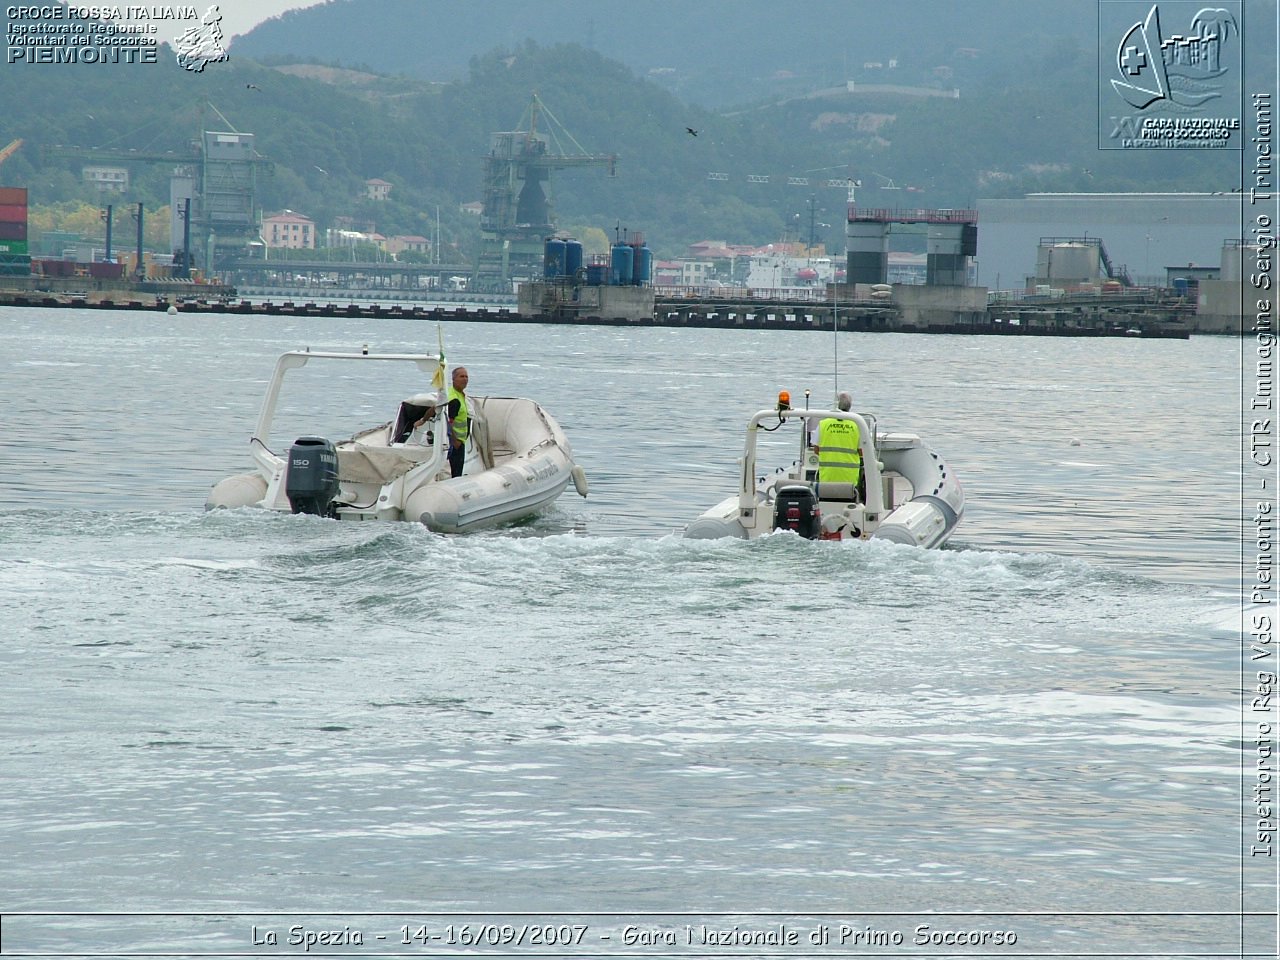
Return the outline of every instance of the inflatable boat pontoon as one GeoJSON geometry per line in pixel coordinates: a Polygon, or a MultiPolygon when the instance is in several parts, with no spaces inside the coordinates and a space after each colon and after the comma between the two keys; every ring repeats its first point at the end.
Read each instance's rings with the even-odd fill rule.
{"type": "Polygon", "coordinates": [[[960,521],[964,507],[963,489],[948,465],[916,435],[903,433],[877,433],[874,419],[851,411],[792,409],[781,397],[777,408],[757,411],[748,424],[738,492],[702,514],[685,528],[684,537],[698,539],[731,537],[751,539],[779,530],[791,530],[809,539],[865,540],[873,537],[932,549],[945,543],[960,521]],[[828,417],[854,421],[859,428],[862,475],[858,483],[819,483],[817,454],[809,443],[808,426],[828,417]],[[761,430],[775,431],[789,423],[801,424],[800,459],[768,476],[756,477],[757,438],[761,430]]]}
{"type": "Polygon", "coordinates": [[[212,488],[205,509],[253,506],[284,512],[306,513],[347,520],[390,520],[420,522],[436,532],[460,533],[524,519],[549,507],[571,481],[583,497],[588,491],[583,470],[574,464],[570,444],[558,424],[532,399],[469,396],[471,432],[463,475],[452,479],[447,458],[447,411],[443,391],[417,394],[401,402],[395,419],[336,442],[317,436],[298,437],[283,457],[269,448],[270,431],[285,374],[315,360],[371,364],[370,371],[389,361],[413,362],[428,374],[443,370],[443,357],[409,354],[332,353],[291,350],[278,359],[249,448],[257,471],[223,479],[212,488]],[[415,431],[415,425],[434,409],[434,418],[415,431]],[[414,442],[429,434],[430,443],[414,442]]]}

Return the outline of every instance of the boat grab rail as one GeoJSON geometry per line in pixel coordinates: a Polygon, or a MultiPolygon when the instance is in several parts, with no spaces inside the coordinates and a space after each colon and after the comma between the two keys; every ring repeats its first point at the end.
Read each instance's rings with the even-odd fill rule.
{"type": "Polygon", "coordinates": [[[313,359],[332,360],[390,361],[413,362],[425,373],[432,374],[443,365],[443,356],[398,353],[390,354],[369,353],[367,348],[358,353],[302,350],[285,351],[277,360],[259,415],[254,431],[250,438],[251,456],[263,468],[269,472],[284,460],[267,445],[266,440],[269,436],[285,374],[289,370],[302,368],[313,359]]]}
{"type": "Polygon", "coordinates": [[[284,374],[290,370],[299,370],[313,360],[335,360],[410,361],[427,374],[432,374],[443,365],[444,358],[424,353],[371,353],[365,349],[359,353],[349,353],[329,351],[313,351],[309,349],[292,349],[281,354],[275,362],[275,369],[271,374],[270,384],[262,401],[262,407],[257,418],[257,424],[250,439],[251,448],[254,439],[260,443],[262,448],[278,460],[279,456],[266,445],[266,438],[271,435],[271,423],[275,418],[275,408],[280,398],[280,389],[284,384],[284,374]]]}
{"type": "Polygon", "coordinates": [[[789,408],[783,409],[770,408],[761,410],[752,416],[747,427],[739,491],[739,510],[750,511],[756,508],[756,495],[755,478],[757,435],[767,421],[777,418],[779,425],[789,419],[839,419],[852,421],[858,426],[860,435],[859,448],[861,453],[867,494],[866,506],[869,512],[880,515],[884,508],[884,499],[880,481],[881,473],[875,447],[875,437],[862,415],[852,411],[789,408]]]}

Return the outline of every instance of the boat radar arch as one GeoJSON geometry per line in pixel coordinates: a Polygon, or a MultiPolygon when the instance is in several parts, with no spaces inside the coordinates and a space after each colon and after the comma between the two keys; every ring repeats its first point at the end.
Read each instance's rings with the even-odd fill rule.
{"type": "Polygon", "coordinates": [[[691,539],[754,538],[789,529],[808,539],[863,540],[874,538],[925,548],[939,548],[949,539],[964,514],[964,492],[957,478],[946,462],[917,435],[905,433],[879,433],[874,417],[851,410],[793,409],[787,391],[781,391],[776,408],[757,411],[748,421],[737,491],[686,525],[684,536],[691,539]],[[862,467],[858,482],[819,482],[818,454],[807,433],[812,422],[835,418],[857,425],[862,467]],[[801,457],[793,464],[761,478],[757,473],[757,440],[760,430],[776,431],[790,424],[799,424],[801,457]]]}

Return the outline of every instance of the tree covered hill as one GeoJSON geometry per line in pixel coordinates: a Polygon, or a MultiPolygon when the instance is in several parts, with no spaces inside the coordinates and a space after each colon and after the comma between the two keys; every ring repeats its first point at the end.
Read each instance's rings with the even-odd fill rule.
{"type": "MultiPolygon", "coordinates": [[[[916,79],[914,92],[850,92],[843,86],[800,85],[728,111],[693,106],[666,85],[582,45],[519,40],[470,56],[464,75],[450,82],[336,68],[277,52],[270,67],[239,53],[189,75],[168,64],[47,69],[6,68],[0,146],[20,136],[26,143],[0,170],[0,182],[30,187],[32,204],[99,199],[78,177],[91,149],[189,156],[190,142],[203,128],[251,131],[274,170],[260,185],[266,211],[290,208],[329,226],[338,215],[373,221],[378,232],[434,235],[437,215],[443,241],[470,256],[478,240],[478,220],[460,207],[481,198],[482,160],[493,132],[516,129],[535,91],[564,129],[561,149],[619,155],[615,178],[596,168],[557,172],[553,190],[562,227],[579,234],[589,228],[641,230],[659,257],[680,256],[689,243],[709,238],[754,245],[810,235],[840,249],[847,177],[861,179],[857,202],[864,205],[970,207],[980,198],[1044,191],[1230,189],[1239,177],[1238,158],[1207,151],[1153,151],[1141,156],[1097,151],[1096,50],[1078,40],[1047,37],[988,64],[963,49],[942,50],[954,70],[916,79]],[[390,201],[360,200],[363,182],[374,176],[394,184],[390,201]],[[959,83],[959,99],[920,94],[959,83]]],[[[170,164],[137,162],[131,165],[132,192],[121,201],[142,201],[152,210],[167,202],[170,164]]],[[[367,11],[399,0],[334,0],[318,10],[367,11]]],[[[344,34],[351,49],[369,48],[368,36],[353,23],[344,34]]],[[[547,0],[529,6],[550,16],[570,0],[547,0]]],[[[437,34],[429,47],[445,45],[449,35],[437,34]]],[[[432,0],[437,12],[453,0],[432,0]]]]}
{"type": "Polygon", "coordinates": [[[840,84],[868,63],[896,63],[895,74],[905,83],[938,82],[937,68],[948,68],[965,82],[1000,69],[1001,51],[1077,33],[1094,17],[1093,0],[894,0],[808,0],[800,4],[765,0],[657,0],[521,0],[329,0],[267,21],[233,42],[233,52],[265,62],[277,57],[310,59],[436,81],[457,82],[466,78],[471,58],[497,48],[515,49],[529,39],[546,48],[570,43],[587,48],[674,92],[682,101],[717,110],[840,84]]]}

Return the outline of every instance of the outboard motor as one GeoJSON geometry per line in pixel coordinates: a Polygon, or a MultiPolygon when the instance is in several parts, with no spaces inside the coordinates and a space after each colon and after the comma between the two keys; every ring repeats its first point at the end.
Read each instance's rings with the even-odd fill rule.
{"type": "Polygon", "coordinates": [[[792,530],[802,537],[812,540],[818,537],[820,530],[820,512],[816,495],[812,488],[805,484],[788,484],[778,488],[776,496],[773,524],[773,529],[792,530]]]}
{"type": "Polygon", "coordinates": [[[311,436],[297,438],[290,449],[285,484],[285,491],[293,512],[329,517],[337,516],[332,503],[339,490],[337,454],[334,445],[326,438],[311,436]]]}

